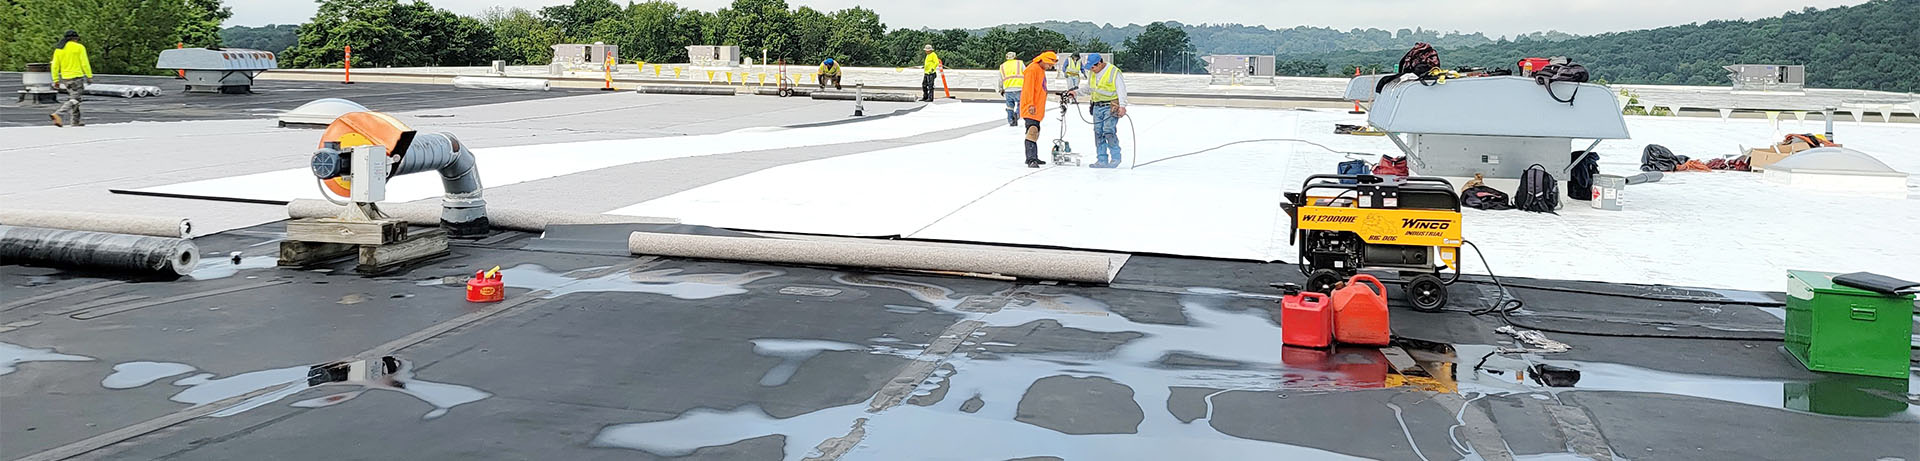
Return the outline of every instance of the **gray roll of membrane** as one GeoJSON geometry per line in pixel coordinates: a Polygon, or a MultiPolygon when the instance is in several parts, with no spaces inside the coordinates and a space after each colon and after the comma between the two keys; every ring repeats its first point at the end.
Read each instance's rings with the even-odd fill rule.
{"type": "MultiPolygon", "coordinates": [[[[489,207],[487,213],[488,222],[493,228],[531,232],[540,232],[550,225],[600,224],[677,224],[678,220],[673,219],[615,215],[489,207]]],[[[377,208],[392,218],[402,220],[414,225],[435,226],[440,225],[442,206],[438,201],[428,202],[380,203],[377,208]]],[[[345,207],[316,199],[296,199],[288,203],[288,216],[295,219],[338,217],[345,207]]]]}
{"type": "Polygon", "coordinates": [[[681,85],[645,85],[636,89],[637,93],[656,94],[698,95],[729,96],[737,95],[737,91],[732,86],[703,86],[681,85]]]}
{"type": "Polygon", "coordinates": [[[84,212],[6,209],[0,209],[0,225],[100,232],[179,238],[192,238],[192,223],[186,218],[172,217],[135,216],[84,212]]]}
{"type": "Polygon", "coordinates": [[[199,262],[198,246],[185,239],[71,230],[0,225],[0,261],[5,263],[159,275],[175,277],[188,274],[199,262]]]}
{"type": "MultiPolygon", "coordinates": [[[[892,92],[874,92],[870,91],[858,96],[859,98],[868,101],[897,102],[914,102],[918,100],[918,96],[904,93],[892,92]]],[[[856,95],[855,91],[832,90],[828,91],[814,91],[809,94],[810,98],[818,100],[856,100],[856,95]]]]}
{"type": "Polygon", "coordinates": [[[1103,255],[955,247],[890,243],[886,244],[843,241],[830,241],[636,232],[629,235],[628,246],[632,254],[772,263],[995,274],[1022,278],[1105,284],[1111,282],[1110,258],[1103,255]]]}

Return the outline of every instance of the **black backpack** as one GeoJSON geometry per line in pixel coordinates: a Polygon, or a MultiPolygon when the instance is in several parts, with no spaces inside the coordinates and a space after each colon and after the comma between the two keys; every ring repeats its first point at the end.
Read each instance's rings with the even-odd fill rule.
{"type": "Polygon", "coordinates": [[[1569,184],[1566,195],[1573,200],[1588,201],[1593,198],[1593,176],[1600,172],[1597,164],[1598,154],[1585,151],[1574,151],[1571,155],[1573,163],[1570,168],[1569,184]]]}
{"type": "Polygon", "coordinates": [[[1441,68],[1437,51],[1429,43],[1419,42],[1403,56],[1398,66],[1396,74],[1383,77],[1376,83],[1375,94],[1381,91],[1390,83],[1397,80],[1402,76],[1410,74],[1414,75],[1425,85],[1436,84],[1428,82],[1437,82],[1437,77],[1428,75],[1433,69],[1441,68]]]}
{"type": "Polygon", "coordinates": [[[1589,74],[1583,65],[1567,63],[1569,64],[1549,64],[1533,74],[1536,83],[1547,88],[1550,97],[1557,101],[1572,105],[1575,97],[1576,97],[1580,86],[1576,85],[1574,91],[1567,99],[1560,99],[1553,89],[1552,83],[1557,82],[1583,83],[1589,81],[1589,74]]]}
{"type": "Polygon", "coordinates": [[[1463,206],[1483,210],[1508,210],[1513,209],[1508,194],[1493,188],[1483,185],[1478,185],[1464,189],[1461,193],[1461,202],[1463,206]]]}
{"type": "Polygon", "coordinates": [[[1518,190],[1514,198],[1514,207],[1524,211],[1554,213],[1559,206],[1557,181],[1541,164],[1534,164],[1523,172],[1518,190]]]}

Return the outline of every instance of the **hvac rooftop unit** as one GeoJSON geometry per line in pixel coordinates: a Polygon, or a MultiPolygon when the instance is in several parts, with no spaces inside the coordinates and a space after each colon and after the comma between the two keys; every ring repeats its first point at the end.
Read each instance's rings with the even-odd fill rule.
{"type": "Polygon", "coordinates": [[[249,93],[255,77],[259,74],[278,67],[274,53],[258,50],[231,48],[185,48],[162,50],[156,64],[157,69],[183,69],[187,81],[185,91],[192,92],[239,94],[249,93]]]}
{"type": "Polygon", "coordinates": [[[1725,66],[1733,85],[1733,91],[1780,92],[1803,92],[1806,78],[1805,65],[1763,65],[1743,64],[1725,66]]]}
{"type": "Polygon", "coordinates": [[[741,59],[739,46],[699,45],[686,46],[691,67],[736,67],[741,59]]]}
{"type": "Polygon", "coordinates": [[[1601,140],[1630,138],[1614,93],[1608,88],[1597,84],[1560,82],[1552,84],[1556,95],[1575,97],[1572,104],[1558,102],[1530,78],[1505,76],[1452,79],[1443,84],[1431,86],[1409,81],[1392,84],[1378,94],[1368,115],[1369,123],[1388,133],[1387,137],[1409,156],[1413,171],[1422,176],[1469,177],[1481,173],[1487,178],[1518,178],[1530,165],[1541,164],[1557,177],[1564,177],[1564,167],[1571,165],[1572,139],[1593,139],[1584,150],[1591,151],[1601,140]]]}

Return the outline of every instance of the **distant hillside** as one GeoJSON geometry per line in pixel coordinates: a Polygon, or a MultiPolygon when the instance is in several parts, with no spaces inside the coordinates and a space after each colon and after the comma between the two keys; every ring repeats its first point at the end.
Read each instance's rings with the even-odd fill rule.
{"type": "MultiPolygon", "coordinates": [[[[1865,4],[1821,10],[1810,8],[1780,16],[1749,21],[1720,21],[1580,37],[1557,42],[1504,42],[1464,47],[1436,43],[1443,66],[1512,67],[1519,57],[1567,56],[1587,67],[1593,77],[1616,83],[1671,84],[1722,86],[1730,83],[1722,66],[1734,64],[1806,64],[1810,86],[1920,93],[1920,0],[1872,0],[1865,4]]],[[[1281,61],[1328,63],[1326,73],[1349,75],[1352,64],[1371,64],[1391,70],[1403,53],[1400,48],[1370,52],[1325,52],[1283,53],[1281,61]]]]}
{"type": "MultiPolygon", "coordinates": [[[[1436,31],[1417,29],[1400,29],[1396,31],[1377,29],[1354,29],[1343,31],[1331,28],[1303,26],[1277,30],[1264,27],[1235,24],[1215,24],[1189,25],[1169,20],[1166,25],[1178,27],[1187,32],[1196,50],[1205,54],[1303,54],[1351,51],[1403,50],[1418,42],[1425,42],[1444,47],[1462,47],[1491,44],[1497,41],[1480,33],[1463,34],[1454,31],[1443,34],[1436,31]]],[[[999,25],[1011,31],[1030,26],[1062,33],[1068,37],[1080,41],[1090,38],[1098,38],[1107,43],[1116,44],[1139,33],[1146,26],[1135,24],[1117,27],[1110,24],[1100,25],[1082,21],[1067,22],[1050,21],[1037,23],[999,25]]],[[[1523,41],[1556,41],[1576,37],[1562,32],[1535,32],[1514,38],[1523,41]]],[[[983,33],[985,29],[969,31],[977,35],[983,33]]]]}
{"type": "Polygon", "coordinates": [[[221,40],[223,45],[227,47],[254,49],[273,52],[277,54],[282,52],[293,45],[297,40],[297,25],[269,25],[260,27],[234,26],[221,29],[221,40]]]}

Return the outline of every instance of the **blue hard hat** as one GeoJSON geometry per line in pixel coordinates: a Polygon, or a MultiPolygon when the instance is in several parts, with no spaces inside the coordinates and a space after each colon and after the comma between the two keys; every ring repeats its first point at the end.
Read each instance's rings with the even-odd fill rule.
{"type": "Polygon", "coordinates": [[[828,58],[824,60],[823,64],[827,64],[830,65],[834,63],[834,59],[828,58]]]}
{"type": "Polygon", "coordinates": [[[1102,61],[1101,54],[1089,53],[1086,56],[1083,66],[1086,69],[1091,69],[1095,65],[1102,61]]]}

